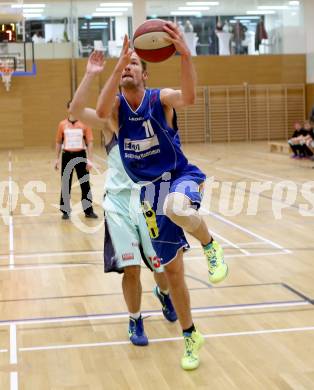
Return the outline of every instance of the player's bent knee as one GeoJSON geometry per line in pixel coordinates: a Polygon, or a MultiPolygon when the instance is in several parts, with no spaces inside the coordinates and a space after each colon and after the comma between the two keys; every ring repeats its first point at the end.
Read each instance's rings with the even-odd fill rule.
{"type": "Polygon", "coordinates": [[[163,210],[165,215],[172,220],[175,219],[184,218],[188,216],[190,212],[189,210],[191,205],[189,200],[184,194],[178,193],[172,193],[168,195],[167,196],[164,203],[163,210]]]}
{"type": "Polygon", "coordinates": [[[178,193],[170,193],[166,198],[164,205],[164,214],[173,222],[188,232],[192,232],[200,226],[202,220],[200,216],[197,211],[191,204],[190,200],[184,194],[178,193]]]}

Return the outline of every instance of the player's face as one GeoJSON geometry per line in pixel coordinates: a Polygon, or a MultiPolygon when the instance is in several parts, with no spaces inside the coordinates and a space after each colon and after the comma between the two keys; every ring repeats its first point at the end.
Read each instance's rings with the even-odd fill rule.
{"type": "Polygon", "coordinates": [[[120,85],[122,88],[129,89],[134,89],[145,86],[144,85],[144,84],[146,77],[147,77],[146,72],[143,71],[142,65],[140,59],[137,55],[136,53],[133,53],[131,57],[130,63],[127,65],[122,73],[120,85]]]}

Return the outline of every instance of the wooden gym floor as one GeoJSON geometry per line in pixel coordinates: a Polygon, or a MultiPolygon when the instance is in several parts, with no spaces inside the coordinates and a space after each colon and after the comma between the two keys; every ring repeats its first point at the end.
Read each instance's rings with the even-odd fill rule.
{"type": "MultiPolygon", "coordinates": [[[[196,145],[184,146],[189,158],[209,175],[215,177],[216,186],[210,199],[208,190],[204,200],[205,218],[214,235],[225,247],[226,258],[230,267],[230,275],[225,282],[213,288],[207,282],[207,268],[200,249],[195,240],[191,239],[192,249],[185,255],[186,277],[190,290],[195,322],[207,339],[201,354],[201,366],[195,372],[185,372],[178,366],[183,348],[179,325],[167,323],[161,315],[159,303],[152,294],[153,278],[147,268],[142,270],[143,297],[142,302],[146,330],[151,344],[145,348],[134,347],[127,342],[127,314],[121,291],[121,276],[113,274],[104,275],[102,261],[103,234],[102,221],[87,221],[77,216],[70,221],[62,221],[58,209],[60,182],[59,173],[53,172],[54,151],[35,148],[0,152],[0,197],[1,201],[0,246],[0,389],[20,390],[181,389],[314,389],[314,317],[313,304],[314,214],[304,217],[305,208],[314,209],[313,188],[303,183],[313,180],[312,162],[290,160],[287,155],[270,154],[265,143],[247,144],[238,143],[229,145],[196,145]],[[256,191],[251,182],[264,183],[268,188],[260,197],[256,215],[248,215],[256,191]],[[283,180],[293,181],[296,191],[287,194],[283,180]],[[230,210],[243,202],[243,206],[231,216],[230,210]],[[32,201],[32,185],[37,196],[36,207],[32,201]],[[231,202],[228,207],[228,192],[231,188],[231,202]],[[235,189],[238,199],[233,203],[235,189]],[[282,207],[282,218],[278,217],[282,207]]],[[[100,216],[105,166],[103,151],[97,149],[95,159],[97,166],[92,175],[93,190],[96,211],[100,216]]],[[[72,195],[74,209],[80,210],[80,192],[77,186],[72,195]]]]}

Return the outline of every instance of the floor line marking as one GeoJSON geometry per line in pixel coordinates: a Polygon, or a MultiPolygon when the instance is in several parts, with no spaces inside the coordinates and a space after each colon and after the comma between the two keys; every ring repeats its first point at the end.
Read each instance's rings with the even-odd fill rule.
{"type": "MultiPolygon", "coordinates": [[[[230,285],[226,285],[214,286],[201,279],[200,279],[188,274],[185,274],[186,277],[201,283],[203,287],[190,287],[189,290],[191,292],[209,291],[225,289],[252,287],[267,287],[271,286],[276,287],[281,287],[287,289],[295,295],[302,299],[311,301],[312,300],[304,295],[301,296],[299,291],[289,288],[289,286],[283,283],[278,282],[258,283],[254,283],[230,285]]],[[[25,298],[8,299],[4,299],[0,300],[0,303],[5,304],[19,302],[27,302],[42,301],[53,300],[91,298],[100,298],[118,296],[122,296],[124,292],[120,291],[112,291],[110,292],[103,292],[96,294],[86,294],[68,295],[46,296],[40,296],[25,298]]],[[[143,290],[141,294],[153,294],[153,292],[150,288],[149,290],[143,290]]]]}
{"type": "Polygon", "coordinates": [[[18,390],[19,386],[19,382],[18,373],[15,371],[11,371],[10,374],[10,390],[18,390]]]}
{"type": "Polygon", "coordinates": [[[239,246],[228,239],[224,237],[220,234],[216,232],[211,229],[208,231],[214,236],[216,236],[232,247],[238,250],[245,255],[249,255],[251,253],[246,250],[239,247],[239,246]]]}
{"type": "MultiPolygon", "coordinates": [[[[13,213],[13,204],[12,199],[13,195],[12,188],[12,154],[9,150],[9,159],[8,163],[9,177],[9,208],[10,212],[9,221],[9,270],[13,270],[15,266],[14,265],[15,261],[14,260],[14,236],[13,213]]],[[[15,324],[10,324],[10,364],[15,365],[17,364],[17,332],[15,324]]],[[[10,390],[18,390],[18,373],[15,371],[10,371],[10,390]]]]}
{"type": "MultiPolygon", "coordinates": [[[[216,170],[221,171],[225,173],[230,173],[236,176],[240,176],[241,178],[245,177],[252,180],[256,181],[257,178],[256,175],[254,176],[249,175],[242,172],[238,172],[238,171],[234,169],[230,169],[215,167],[216,170]]],[[[279,199],[272,198],[263,196],[266,198],[281,204],[285,205],[289,208],[296,209],[300,209],[298,205],[297,206],[289,204],[286,202],[279,199]]],[[[276,185],[281,185],[280,180],[279,182],[275,182],[271,181],[272,188],[269,190],[273,191],[273,187],[276,185]]],[[[303,192],[311,196],[313,194],[309,191],[307,191],[303,189],[303,192]]],[[[299,190],[301,186],[301,185],[296,182],[295,183],[297,186],[299,190]]],[[[263,179],[259,178],[259,180],[266,180],[264,179],[263,179]]],[[[288,181],[292,181],[293,180],[289,180],[288,181]]],[[[286,178],[285,181],[287,181],[287,180],[286,178]]],[[[261,194],[258,195],[262,196],[261,194]]],[[[244,192],[246,192],[245,189],[244,192]]],[[[255,191],[251,192],[254,193],[254,192],[255,191]]]]}
{"type": "Polygon", "coordinates": [[[44,257],[50,257],[57,256],[55,257],[72,256],[86,255],[95,254],[102,254],[104,250],[95,250],[93,251],[77,251],[70,252],[66,251],[62,252],[52,252],[48,253],[44,252],[40,253],[41,252],[26,254],[16,254],[15,257],[18,258],[30,258],[35,256],[44,257]]]}
{"type": "MultiPolygon", "coordinates": [[[[238,167],[233,168],[241,172],[241,171],[245,173],[248,172],[253,174],[254,175],[259,175],[263,177],[267,177],[275,179],[281,181],[285,181],[289,180],[289,179],[276,176],[259,172],[257,171],[250,170],[238,167]]],[[[294,183],[298,186],[302,187],[303,183],[298,181],[297,181],[293,178],[294,183]]],[[[305,192],[309,193],[311,192],[307,191],[305,192]]]]}
{"type": "MultiPolygon", "coordinates": [[[[216,338],[231,337],[248,336],[252,336],[266,334],[276,334],[298,332],[314,331],[314,326],[304,326],[306,327],[285,328],[269,329],[253,330],[234,332],[217,333],[205,334],[202,336],[205,338],[216,338]]],[[[56,350],[82,348],[104,347],[111,346],[128,345],[132,342],[125,340],[120,341],[102,342],[95,343],[75,344],[55,345],[47,346],[23,347],[18,350],[21,352],[30,352],[48,350],[56,350]]],[[[177,337],[163,338],[148,339],[150,343],[156,343],[178,341],[183,340],[182,335],[177,337]]]]}
{"type": "MultiPolygon", "coordinates": [[[[247,255],[243,254],[226,254],[225,253],[224,258],[242,258],[251,257],[264,256],[264,257],[268,256],[272,256],[287,255],[287,253],[283,252],[259,252],[255,253],[251,253],[247,255]]],[[[193,260],[204,259],[204,256],[188,256],[184,259],[189,260],[193,260]]]]}
{"type": "MultiPolygon", "coordinates": [[[[14,268],[10,265],[9,264],[8,268],[3,268],[6,266],[0,266],[0,272],[11,271],[21,271],[39,269],[52,269],[65,268],[69,268],[88,267],[95,266],[95,264],[91,263],[90,264],[86,263],[80,263],[76,264],[57,264],[43,265],[39,264],[38,266],[34,265],[35,266],[26,266],[20,265],[22,266],[16,266],[15,264],[14,268]]],[[[102,262],[101,264],[98,265],[102,265],[102,262]]]]}
{"type": "MultiPolygon", "coordinates": [[[[13,269],[10,265],[6,265],[0,266],[0,272],[11,271],[9,272],[16,271],[30,270],[39,269],[37,270],[44,269],[49,269],[68,268],[91,267],[102,267],[104,262],[100,261],[99,262],[85,263],[64,264],[60,263],[51,264],[47,265],[41,264],[31,266],[15,265],[13,269]]],[[[240,258],[253,257],[280,256],[288,254],[284,252],[255,252],[257,253],[241,254],[225,254],[223,258],[240,258]]],[[[184,257],[184,261],[204,259],[204,256],[191,256],[187,255],[184,257]]]]}
{"type": "MultiPolygon", "coordinates": [[[[31,266],[15,265],[13,269],[10,265],[4,266],[6,265],[0,266],[0,272],[11,271],[9,272],[16,271],[28,270],[41,269],[49,269],[68,268],[91,267],[102,267],[104,262],[100,261],[101,262],[83,263],[65,264],[59,263],[51,264],[47,265],[41,264],[31,266]]],[[[252,253],[247,254],[225,254],[223,258],[239,258],[254,257],[279,256],[286,255],[286,252],[260,252],[252,253]]],[[[184,261],[204,259],[204,256],[191,256],[187,255],[184,257],[184,261]]]]}
{"type": "MultiPolygon", "coordinates": [[[[14,324],[18,326],[21,325],[48,324],[57,323],[93,321],[124,318],[129,318],[129,314],[125,312],[123,313],[116,313],[100,314],[69,316],[59,317],[43,318],[8,320],[4,320],[0,321],[0,327],[14,324]]],[[[312,305],[307,301],[300,300],[296,301],[270,302],[262,303],[242,304],[219,306],[213,306],[196,308],[192,308],[192,313],[209,313],[213,312],[236,311],[264,308],[291,307],[312,305]]],[[[154,311],[142,311],[143,317],[154,317],[163,316],[162,311],[158,310],[154,311]]]]}
{"type": "Polygon", "coordinates": [[[12,199],[13,195],[12,186],[13,181],[12,180],[12,155],[10,150],[9,152],[8,163],[9,179],[9,183],[8,181],[9,187],[9,260],[10,268],[14,268],[14,234],[13,215],[13,204],[12,199]]]}
{"type": "Polygon", "coordinates": [[[17,334],[16,325],[14,324],[10,324],[10,364],[17,364],[17,334]]]}
{"type": "Polygon", "coordinates": [[[249,229],[229,220],[218,214],[209,210],[206,210],[207,213],[213,217],[231,226],[236,228],[241,231],[246,233],[253,237],[265,242],[274,247],[281,250],[286,253],[292,253],[290,250],[286,249],[280,245],[271,240],[264,237],[254,232],[249,229]]]}

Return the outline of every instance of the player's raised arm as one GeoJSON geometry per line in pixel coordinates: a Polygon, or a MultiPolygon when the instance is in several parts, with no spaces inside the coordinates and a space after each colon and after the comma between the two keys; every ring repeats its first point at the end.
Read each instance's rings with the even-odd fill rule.
{"type": "Polygon", "coordinates": [[[174,108],[178,108],[190,105],[195,103],[196,93],[196,74],[189,49],[185,41],[182,33],[176,24],[168,21],[164,29],[169,35],[169,41],[173,43],[177,51],[181,56],[181,90],[177,91],[170,89],[165,89],[161,91],[161,100],[163,104],[174,108]]]}
{"type": "Polygon", "coordinates": [[[104,56],[102,52],[98,51],[94,51],[89,57],[87,65],[85,74],[79,86],[74,95],[70,106],[69,111],[72,115],[83,122],[87,125],[91,127],[99,128],[103,129],[106,122],[107,121],[97,116],[95,109],[89,108],[86,107],[90,93],[92,84],[97,75],[103,71],[105,63],[104,62],[104,56]]]}
{"type": "Polygon", "coordinates": [[[98,116],[102,118],[111,118],[112,114],[115,104],[118,104],[118,99],[116,95],[118,91],[122,73],[125,67],[129,64],[132,52],[133,52],[129,47],[129,40],[127,35],[125,35],[122,50],[118,61],[112,73],[105,84],[98,99],[96,111],[98,116]]]}

